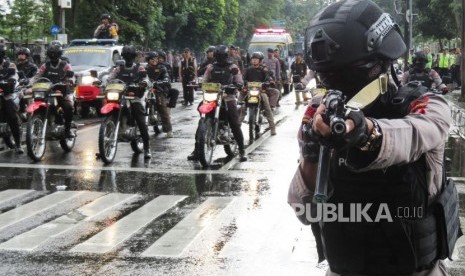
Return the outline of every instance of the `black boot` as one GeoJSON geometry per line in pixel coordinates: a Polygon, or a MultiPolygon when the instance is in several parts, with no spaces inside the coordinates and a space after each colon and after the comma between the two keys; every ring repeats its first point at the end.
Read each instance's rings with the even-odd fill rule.
{"type": "Polygon", "coordinates": [[[188,154],[187,160],[192,161],[198,161],[199,159],[198,155],[195,149],[194,150],[189,156],[188,154]]]}
{"type": "Polygon", "coordinates": [[[244,162],[247,161],[247,158],[245,154],[245,150],[242,148],[240,149],[239,150],[239,160],[240,162],[244,162]]]}

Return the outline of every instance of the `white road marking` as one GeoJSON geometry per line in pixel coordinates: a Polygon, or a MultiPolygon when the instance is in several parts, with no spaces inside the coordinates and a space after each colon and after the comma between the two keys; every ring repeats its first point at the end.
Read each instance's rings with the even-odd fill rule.
{"type": "Polygon", "coordinates": [[[106,253],[113,250],[141,229],[186,198],[188,196],[180,196],[170,195],[168,196],[160,196],[149,202],[104,230],[86,241],[77,245],[70,250],[72,252],[100,253],[106,253]]]}
{"type": "Polygon", "coordinates": [[[211,224],[217,216],[233,199],[232,197],[210,197],[169,231],[160,238],[151,246],[140,255],[144,257],[179,257],[183,252],[204,229],[211,224]]]}

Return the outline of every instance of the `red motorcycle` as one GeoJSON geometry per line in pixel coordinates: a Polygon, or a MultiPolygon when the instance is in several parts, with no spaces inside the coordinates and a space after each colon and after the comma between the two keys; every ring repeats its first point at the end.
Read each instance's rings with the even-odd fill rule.
{"type": "MultiPolygon", "coordinates": [[[[62,149],[66,152],[70,152],[75,145],[77,129],[77,125],[72,121],[71,130],[74,134],[75,138],[67,138],[65,134],[64,119],[64,115],[62,110],[58,105],[58,99],[66,96],[68,89],[68,84],[61,82],[53,84],[48,78],[39,78],[32,86],[32,94],[34,101],[27,106],[26,111],[30,114],[30,118],[27,123],[26,138],[27,154],[35,161],[39,161],[43,158],[46,148],[46,142],[49,140],[58,140],[62,149]]],[[[67,71],[67,77],[72,77],[73,72],[67,71]]]]}
{"type": "Polygon", "coordinates": [[[120,80],[110,80],[105,89],[106,104],[101,109],[101,113],[106,116],[100,127],[98,140],[99,152],[99,157],[107,164],[113,162],[116,154],[118,142],[129,142],[132,148],[135,153],[142,153],[143,149],[143,141],[136,123],[130,125],[131,120],[130,109],[131,103],[137,98],[133,95],[136,95],[139,89],[146,89],[146,87],[142,87],[138,84],[127,84],[120,80]]]}
{"type": "Polygon", "coordinates": [[[228,156],[234,156],[237,148],[237,144],[234,138],[227,120],[226,121],[223,98],[225,91],[228,88],[234,89],[237,87],[223,86],[219,83],[203,83],[201,87],[203,91],[203,101],[198,110],[201,114],[196,135],[197,146],[196,151],[199,156],[199,160],[203,167],[209,167],[212,161],[214,151],[217,145],[223,145],[225,151],[228,156]]]}

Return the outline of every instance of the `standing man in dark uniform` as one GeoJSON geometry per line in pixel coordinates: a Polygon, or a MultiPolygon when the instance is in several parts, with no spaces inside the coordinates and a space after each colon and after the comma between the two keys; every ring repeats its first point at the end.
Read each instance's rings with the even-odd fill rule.
{"type": "MultiPolygon", "coordinates": [[[[175,74],[176,76],[178,71],[174,71],[177,73],[173,73],[173,69],[170,64],[167,60],[167,57],[166,52],[162,51],[161,50],[158,54],[158,64],[163,65],[164,65],[168,73],[168,77],[170,78],[170,83],[175,74]]],[[[168,99],[167,106],[169,108],[174,108],[176,105],[178,98],[179,94],[179,90],[172,88],[171,84],[167,85],[168,90],[166,96],[167,101],[168,99]]]]}
{"type": "Polygon", "coordinates": [[[188,86],[191,82],[195,80],[197,71],[197,63],[195,57],[192,56],[190,49],[186,48],[183,53],[183,57],[180,63],[179,72],[179,77],[182,83],[183,89],[183,99],[184,97],[183,106],[189,105],[187,104],[192,105],[194,100],[194,88],[188,86]]]}
{"type": "Polygon", "coordinates": [[[147,65],[146,69],[148,77],[153,84],[153,88],[152,88],[156,98],[157,110],[161,116],[162,126],[162,130],[167,133],[168,139],[173,137],[171,121],[170,120],[170,110],[167,106],[167,97],[170,87],[170,80],[167,68],[165,66],[163,63],[159,63],[158,53],[154,52],[149,52],[146,56],[147,65]],[[155,82],[164,82],[160,84],[155,82]]]}

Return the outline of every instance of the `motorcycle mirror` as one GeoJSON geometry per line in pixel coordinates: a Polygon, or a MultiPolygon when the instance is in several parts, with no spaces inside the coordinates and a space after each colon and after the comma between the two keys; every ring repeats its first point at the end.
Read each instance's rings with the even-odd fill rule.
{"type": "Polygon", "coordinates": [[[233,68],[232,67],[231,72],[233,75],[237,75],[239,72],[238,68],[233,68]]]}
{"type": "Polygon", "coordinates": [[[125,66],[125,61],[123,60],[117,60],[115,63],[116,66],[125,66]]]}
{"type": "Polygon", "coordinates": [[[66,71],[65,77],[66,76],[68,78],[72,78],[74,76],[74,72],[72,71],[66,71]]]}

